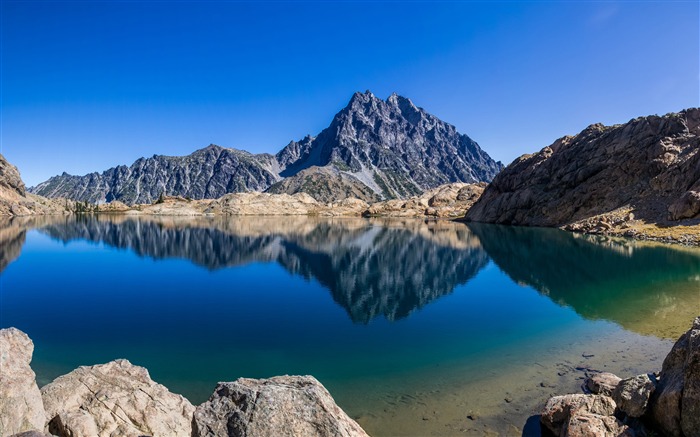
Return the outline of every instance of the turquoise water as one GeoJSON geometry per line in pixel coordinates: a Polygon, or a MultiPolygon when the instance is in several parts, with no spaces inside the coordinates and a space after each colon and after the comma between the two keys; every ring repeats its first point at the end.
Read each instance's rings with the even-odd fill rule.
{"type": "MultiPolygon", "coordinates": [[[[590,342],[607,335],[669,347],[669,340],[679,335],[700,307],[700,253],[691,250],[577,236],[559,231],[442,222],[313,218],[147,219],[110,217],[53,220],[40,223],[9,222],[2,232],[0,327],[14,326],[28,333],[35,343],[34,366],[40,386],[76,367],[123,358],[148,368],[153,378],[198,404],[207,398],[218,381],[286,374],[312,374],[322,381],[345,409],[357,418],[398,391],[428,393],[432,386],[459,385],[469,374],[508,366],[506,357],[517,356],[519,362],[557,360],[573,338],[590,342]]],[[[359,421],[378,434],[392,434],[391,401],[388,413],[359,421]]]]}

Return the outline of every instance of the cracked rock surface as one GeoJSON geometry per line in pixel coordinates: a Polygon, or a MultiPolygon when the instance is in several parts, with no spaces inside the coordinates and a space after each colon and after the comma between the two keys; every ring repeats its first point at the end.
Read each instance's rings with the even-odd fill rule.
{"type": "Polygon", "coordinates": [[[197,407],[194,417],[194,437],[226,437],[243,436],[252,437],[275,436],[279,437],[294,436],[321,437],[368,437],[362,428],[341,409],[320,382],[311,376],[280,376],[267,379],[253,379],[241,378],[233,382],[219,383],[209,400],[197,407]]]}
{"type": "Polygon", "coordinates": [[[169,392],[167,388],[153,381],[145,368],[134,365],[123,359],[96,366],[84,366],[58,378],[41,389],[41,393],[49,422],[48,431],[61,437],[101,437],[114,436],[135,437],[144,435],[157,436],[191,436],[194,407],[182,396],[169,392]]]}

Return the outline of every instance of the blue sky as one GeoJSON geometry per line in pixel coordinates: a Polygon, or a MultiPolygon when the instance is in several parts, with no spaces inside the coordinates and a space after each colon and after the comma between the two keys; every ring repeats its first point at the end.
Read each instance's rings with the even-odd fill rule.
{"type": "Polygon", "coordinates": [[[395,91],[469,135],[493,157],[507,164],[521,154],[538,150],[564,135],[577,133],[591,123],[619,124],[637,116],[665,113],[700,105],[700,1],[602,1],[402,2],[342,1],[194,2],[2,1],[2,54],[2,153],[19,168],[28,186],[59,173],[86,174],[155,154],[184,155],[211,143],[258,152],[276,152],[291,140],[322,131],[356,91],[370,90],[383,99],[395,91]]]}

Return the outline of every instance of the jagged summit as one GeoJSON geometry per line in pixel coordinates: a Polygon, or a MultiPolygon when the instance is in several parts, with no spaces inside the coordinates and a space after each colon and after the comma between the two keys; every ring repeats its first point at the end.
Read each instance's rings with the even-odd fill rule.
{"type": "MultiPolygon", "coordinates": [[[[394,93],[384,100],[367,91],[354,93],[347,105],[334,116],[329,126],[316,136],[309,135],[298,141],[292,141],[275,155],[256,154],[211,144],[186,156],[177,157],[156,155],[150,158],[141,158],[129,166],[114,167],[100,174],[94,173],[84,176],[60,175],[31,188],[31,192],[49,197],[63,197],[92,202],[119,200],[128,204],[153,202],[161,193],[198,198],[219,197],[226,193],[246,191],[263,191],[282,179],[296,176],[299,172],[316,167],[333,167],[335,172],[324,172],[323,177],[316,178],[309,174],[312,170],[304,172],[303,178],[328,185],[314,190],[312,183],[289,183],[287,187],[296,187],[312,195],[323,192],[326,199],[333,186],[348,186],[331,182],[327,175],[337,174],[343,180],[366,186],[368,190],[384,198],[408,197],[445,183],[490,181],[503,166],[492,159],[468,136],[458,133],[454,126],[444,122],[417,106],[409,99],[394,93]]],[[[341,190],[338,200],[347,195],[348,190],[341,190]]]]}

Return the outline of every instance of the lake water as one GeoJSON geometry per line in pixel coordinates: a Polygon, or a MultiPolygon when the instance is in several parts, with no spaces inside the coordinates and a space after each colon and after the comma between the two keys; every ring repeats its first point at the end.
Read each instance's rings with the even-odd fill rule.
{"type": "Polygon", "coordinates": [[[624,377],[659,368],[674,341],[700,312],[700,252],[692,249],[570,234],[561,231],[418,220],[338,219],[276,217],[185,219],[105,216],[51,219],[6,220],[0,231],[0,327],[15,326],[29,334],[35,344],[33,365],[40,386],[77,367],[123,358],[148,368],[153,379],[198,404],[210,396],[217,381],[288,374],[312,374],[326,386],[340,405],[372,435],[539,435],[536,413],[550,395],[578,391],[586,371],[609,370],[624,377]]]}

